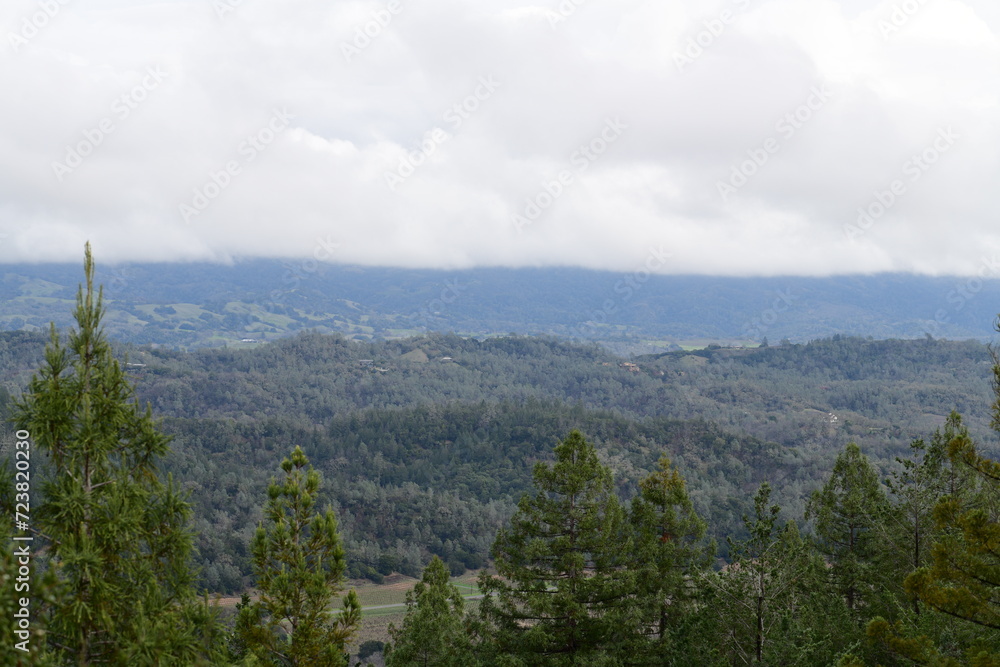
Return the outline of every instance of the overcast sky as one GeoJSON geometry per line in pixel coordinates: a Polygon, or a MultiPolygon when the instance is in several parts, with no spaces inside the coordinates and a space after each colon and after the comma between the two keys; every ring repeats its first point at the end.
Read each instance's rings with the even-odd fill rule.
{"type": "Polygon", "coordinates": [[[998,276],[994,255],[1000,256],[1000,4],[993,0],[544,0],[534,4],[512,0],[341,1],[337,0],[4,0],[0,13],[0,262],[80,261],[84,240],[91,239],[99,262],[203,260],[229,261],[243,257],[315,257],[324,261],[415,267],[574,265],[619,271],[646,266],[663,273],[753,275],[907,271],[998,276]]]}

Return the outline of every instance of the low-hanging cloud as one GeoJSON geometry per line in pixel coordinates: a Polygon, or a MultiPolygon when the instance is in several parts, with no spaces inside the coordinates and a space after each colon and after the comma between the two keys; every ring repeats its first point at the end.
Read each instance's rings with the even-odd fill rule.
{"type": "Polygon", "coordinates": [[[658,272],[753,275],[910,271],[932,274],[973,274],[984,256],[1000,250],[999,204],[992,194],[1000,175],[1000,11],[991,0],[816,0],[620,0],[547,0],[540,2],[253,0],[145,1],[13,0],[0,9],[0,85],[9,94],[0,109],[0,262],[77,261],[87,238],[102,261],[229,261],[243,257],[309,257],[320,238],[337,244],[330,261],[412,267],[571,265],[630,271],[655,247],[670,251],[658,272]]]}

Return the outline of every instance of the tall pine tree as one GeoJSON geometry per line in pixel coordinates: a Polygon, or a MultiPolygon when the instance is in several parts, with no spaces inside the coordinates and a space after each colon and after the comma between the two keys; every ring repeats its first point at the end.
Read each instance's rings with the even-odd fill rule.
{"type": "Polygon", "coordinates": [[[464,600],[456,587],[449,582],[449,572],[445,564],[435,555],[424,571],[421,580],[406,596],[407,613],[400,628],[390,625],[389,632],[392,638],[392,644],[386,648],[386,667],[473,667],[477,662],[473,654],[469,636],[465,626],[464,600]]]}
{"type": "MultiPolygon", "coordinates": [[[[911,442],[911,456],[907,458],[897,457],[900,468],[892,472],[885,482],[892,494],[893,508],[887,530],[889,540],[898,555],[895,561],[899,582],[911,572],[926,564],[929,558],[930,546],[935,534],[932,513],[934,507],[944,488],[943,472],[946,459],[946,444],[953,436],[957,415],[953,413],[946,425],[944,432],[938,431],[928,444],[921,439],[911,442]]],[[[920,615],[921,609],[918,599],[913,598],[911,602],[914,615],[920,615]]]]}
{"type": "Polygon", "coordinates": [[[659,664],[667,653],[678,650],[676,635],[688,635],[686,621],[696,605],[697,587],[702,575],[711,564],[716,552],[716,544],[704,542],[707,525],[696,513],[679,472],[665,455],[658,461],[658,469],[639,482],[640,492],[631,505],[631,519],[634,531],[634,561],[638,567],[636,604],[640,606],[643,617],[639,632],[644,640],[638,649],[650,656],[651,664],[659,664]]]}
{"type": "Polygon", "coordinates": [[[157,476],[157,462],[167,453],[169,438],[159,431],[148,408],[140,409],[132,387],[100,326],[104,312],[102,291],[94,289],[94,263],[87,243],[84,262],[85,286],[79,288],[74,316],[77,324],[64,346],[53,325],[44,364],[17,405],[14,418],[18,428],[31,432],[35,453],[45,455],[52,476],[40,485],[41,500],[31,518],[51,568],[61,581],[61,594],[39,610],[50,648],[63,661],[82,666],[94,664],[133,665],[206,665],[216,657],[217,625],[206,601],[199,602],[193,587],[191,509],[180,491],[169,481],[164,485],[157,476]]]}
{"type": "Polygon", "coordinates": [[[721,647],[734,665],[825,664],[829,663],[831,644],[826,627],[831,619],[826,598],[818,585],[824,566],[810,552],[793,521],[779,526],[780,506],[770,504],[771,486],[765,481],[754,495],[754,516],[744,515],[743,520],[748,536],[743,540],[728,539],[731,563],[719,573],[710,574],[705,578],[715,596],[713,604],[720,618],[722,636],[721,647]]]}
{"type": "Polygon", "coordinates": [[[615,494],[611,471],[599,462],[594,447],[576,430],[555,448],[556,462],[552,465],[537,463],[533,475],[537,494],[522,497],[508,528],[501,529],[492,548],[498,576],[481,575],[479,585],[484,594],[480,609],[484,625],[480,631],[489,664],[568,665],[603,665],[620,663],[621,651],[636,623],[632,598],[634,591],[634,574],[629,568],[630,538],[626,515],[615,494]]]}
{"type": "Polygon", "coordinates": [[[830,578],[833,588],[843,599],[848,609],[860,619],[881,610],[884,599],[883,593],[891,584],[891,568],[885,568],[882,562],[885,556],[881,539],[890,509],[888,499],[875,469],[856,443],[850,442],[837,457],[831,475],[821,489],[815,491],[807,503],[806,518],[814,520],[820,549],[831,565],[830,578]]]}
{"type": "Polygon", "coordinates": [[[936,482],[937,500],[930,515],[931,524],[924,532],[931,545],[904,582],[905,589],[932,613],[917,613],[891,622],[884,616],[875,617],[868,626],[868,635],[891,652],[917,664],[948,665],[969,664],[986,667],[1000,664],[1000,545],[1000,465],[980,454],[959,415],[952,413],[943,431],[935,433],[933,448],[942,448],[946,459],[932,464],[938,475],[936,482]]]}
{"type": "Polygon", "coordinates": [[[345,647],[355,632],[361,616],[360,603],[353,589],[345,596],[339,615],[330,609],[341,588],[345,566],[345,558],[336,518],[331,507],[319,514],[315,508],[321,483],[319,472],[313,469],[301,448],[297,446],[281,465],[285,478],[270,482],[265,512],[266,524],[259,525],[251,545],[253,568],[260,594],[258,600],[242,605],[236,620],[237,644],[244,646],[262,665],[302,667],[338,667],[346,664],[345,647]]]}
{"type": "MultiPolygon", "coordinates": [[[[933,517],[939,534],[931,550],[931,564],[918,569],[906,579],[905,587],[933,609],[953,617],[963,619],[985,630],[1000,631],[1000,464],[982,455],[963,427],[948,443],[948,454],[953,466],[965,468],[972,472],[980,485],[978,493],[950,494],[943,496],[935,507],[933,517]]],[[[1000,645],[994,644],[988,651],[1000,662],[1000,645]]],[[[997,642],[997,632],[991,632],[992,641],[997,642]]]]}

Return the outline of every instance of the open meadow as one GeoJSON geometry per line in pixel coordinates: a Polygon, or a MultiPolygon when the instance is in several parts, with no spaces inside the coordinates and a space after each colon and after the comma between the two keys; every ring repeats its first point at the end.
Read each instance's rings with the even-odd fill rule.
{"type": "MultiPolygon", "coordinates": [[[[368,580],[352,580],[345,583],[344,592],[353,588],[357,592],[363,608],[362,622],[352,645],[353,651],[365,641],[374,640],[385,642],[389,640],[388,628],[390,624],[401,626],[406,610],[406,594],[412,590],[419,579],[398,574],[393,574],[384,578],[383,583],[378,584],[368,580]]],[[[480,594],[477,584],[478,571],[470,571],[458,577],[451,578],[451,583],[456,586],[467,600],[469,606],[476,605],[480,594]]],[[[224,615],[235,613],[235,606],[240,600],[239,596],[216,597],[216,604],[224,609],[224,615]]],[[[250,591],[251,598],[256,596],[256,591],[250,591]]]]}

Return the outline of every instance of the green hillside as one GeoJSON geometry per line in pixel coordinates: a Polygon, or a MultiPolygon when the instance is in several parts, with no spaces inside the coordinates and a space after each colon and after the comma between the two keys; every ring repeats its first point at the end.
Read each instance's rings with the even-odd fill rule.
{"type": "MultiPolygon", "coordinates": [[[[973,342],[875,340],[841,337],[801,344],[754,349],[713,348],[624,359],[594,345],[578,345],[543,337],[502,337],[479,340],[436,334],[391,341],[359,342],[310,332],[251,349],[209,349],[187,352],[122,345],[139,392],[175,439],[168,469],[192,492],[205,585],[222,592],[239,591],[248,573],[247,544],[261,512],[259,502],[271,473],[292,445],[301,444],[329,482],[325,487],[341,518],[354,576],[377,577],[395,571],[415,576],[431,554],[439,554],[457,573],[485,564],[493,535],[529,486],[532,464],[548,456],[553,443],[575,427],[586,433],[615,471],[623,494],[654,467],[661,452],[669,452],[688,480],[692,498],[718,538],[740,533],[740,519],[757,484],[769,479],[790,516],[801,516],[805,498],[846,442],[854,439],[883,469],[916,438],[932,432],[954,408],[966,414],[972,432],[984,437],[988,431],[990,365],[986,346],[973,342]]],[[[0,357],[9,392],[15,393],[40,360],[43,336],[17,332],[0,335],[0,357]]]]}
{"type": "MultiPolygon", "coordinates": [[[[306,330],[340,334],[356,340],[377,340],[448,331],[481,337],[511,334],[542,334],[596,342],[622,354],[655,352],[710,345],[755,345],[763,340],[803,342],[839,334],[879,338],[989,338],[1000,293],[1000,280],[887,274],[817,278],[788,277],[742,278],[649,275],[645,272],[619,274],[579,269],[476,269],[453,271],[416,270],[247,259],[227,266],[207,263],[104,266],[96,278],[105,285],[108,331],[120,340],[179,348],[251,346],[306,330]]],[[[51,320],[68,327],[79,277],[75,265],[0,265],[0,330],[45,329],[51,320]]]]}

